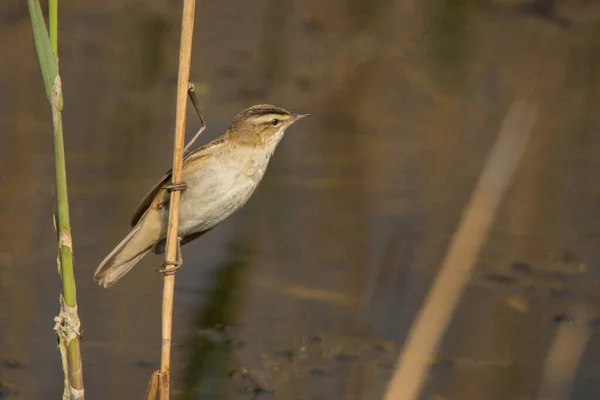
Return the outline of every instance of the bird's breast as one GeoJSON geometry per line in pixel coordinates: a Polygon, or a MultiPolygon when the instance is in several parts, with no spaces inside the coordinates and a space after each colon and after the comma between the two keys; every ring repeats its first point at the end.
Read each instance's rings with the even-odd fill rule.
{"type": "Polygon", "coordinates": [[[182,193],[180,211],[180,230],[184,232],[195,232],[211,228],[245,204],[256,188],[263,176],[267,167],[269,156],[260,152],[246,151],[229,153],[218,157],[211,157],[202,161],[201,165],[184,172],[183,180],[187,183],[187,189],[182,193]]]}

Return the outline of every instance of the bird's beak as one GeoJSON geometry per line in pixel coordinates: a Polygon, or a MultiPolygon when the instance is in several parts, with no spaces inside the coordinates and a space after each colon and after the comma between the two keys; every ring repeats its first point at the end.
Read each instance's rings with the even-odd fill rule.
{"type": "Polygon", "coordinates": [[[294,120],[295,121],[306,118],[311,116],[311,114],[293,114],[294,120]]]}

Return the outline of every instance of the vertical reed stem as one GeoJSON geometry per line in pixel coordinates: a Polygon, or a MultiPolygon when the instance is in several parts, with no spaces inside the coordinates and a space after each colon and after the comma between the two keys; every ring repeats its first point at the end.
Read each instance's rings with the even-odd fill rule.
{"type": "MultiPolygon", "coordinates": [[[[184,149],[187,96],[191,57],[195,4],[195,0],[184,0],[183,8],[178,77],[175,131],[172,178],[172,183],[179,183],[182,176],[183,148],[184,149]]],[[[162,313],[161,372],[160,374],[159,395],[159,400],[168,400],[170,391],[170,359],[172,328],[172,317],[174,290],[174,273],[166,273],[164,277],[162,313]]],[[[171,191],[170,207],[165,256],[165,266],[167,270],[174,269],[173,264],[177,257],[178,245],[178,231],[180,196],[180,191],[171,191]]]]}
{"type": "Polygon", "coordinates": [[[58,239],[58,265],[62,283],[62,293],[60,298],[61,308],[59,316],[55,318],[56,323],[55,330],[59,338],[59,344],[65,375],[65,387],[62,399],[80,400],[84,399],[84,391],[79,337],[80,331],[80,323],[77,311],[76,290],[73,266],[73,252],[70,225],[64,145],[62,125],[62,84],[58,69],[57,42],[58,0],[49,0],[49,33],[46,27],[40,5],[38,0],[28,0],[28,5],[32,26],[34,42],[46,93],[52,111],[56,184],[55,225],[58,239]]]}
{"type": "MultiPolygon", "coordinates": [[[[76,332],[66,338],[68,349],[68,362],[70,390],[70,398],[75,399],[84,399],[82,367],[79,338],[79,321],[77,313],[76,288],[73,265],[73,254],[69,210],[64,144],[61,113],[62,106],[60,102],[62,91],[60,76],[58,74],[53,86],[51,104],[52,108],[54,132],[54,147],[56,178],[56,195],[57,231],[59,239],[59,255],[60,261],[63,297],[65,306],[61,313],[72,320],[67,320],[67,324],[75,324],[76,332]]],[[[58,0],[49,0],[49,35],[58,70],[58,0]]]]}

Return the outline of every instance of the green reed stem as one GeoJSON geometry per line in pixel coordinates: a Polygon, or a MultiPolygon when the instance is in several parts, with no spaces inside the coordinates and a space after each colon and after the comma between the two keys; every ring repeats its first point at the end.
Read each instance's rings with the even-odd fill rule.
{"type": "Polygon", "coordinates": [[[48,34],[40,6],[39,0],[28,0],[29,11],[32,24],[34,43],[39,61],[47,97],[51,106],[53,121],[55,167],[56,173],[56,197],[55,218],[58,241],[58,261],[62,284],[61,311],[55,329],[59,337],[59,345],[65,369],[65,391],[62,399],[84,400],[82,365],[79,340],[80,324],[77,311],[76,289],[73,266],[73,254],[69,215],[68,196],[61,110],[63,105],[61,80],[58,71],[57,42],[57,22],[58,0],[49,0],[49,18],[50,34],[48,34]]]}
{"type": "Polygon", "coordinates": [[[57,35],[58,29],[58,0],[49,0],[49,30],[50,40],[53,52],[55,56],[58,56],[58,33],[57,35]]]}

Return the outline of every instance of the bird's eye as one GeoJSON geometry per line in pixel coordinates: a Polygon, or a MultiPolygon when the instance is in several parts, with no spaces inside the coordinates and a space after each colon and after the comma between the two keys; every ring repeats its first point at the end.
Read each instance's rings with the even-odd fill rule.
{"type": "Polygon", "coordinates": [[[280,120],[278,119],[273,119],[272,121],[271,119],[271,123],[273,126],[277,126],[280,122],[280,120]]]}

